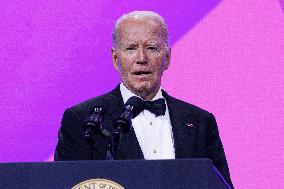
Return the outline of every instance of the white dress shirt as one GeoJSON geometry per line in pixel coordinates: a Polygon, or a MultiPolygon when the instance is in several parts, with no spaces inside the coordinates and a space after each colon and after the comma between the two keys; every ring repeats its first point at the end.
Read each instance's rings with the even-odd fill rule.
{"type": "MultiPolygon", "coordinates": [[[[172,127],[170,121],[169,113],[167,103],[166,104],[166,111],[164,116],[160,116],[156,117],[154,114],[147,110],[144,110],[133,119],[132,118],[132,123],[136,136],[145,159],[175,159],[175,155],[174,142],[172,132],[172,127]]],[[[121,82],[120,89],[124,103],[131,97],[134,96],[141,98],[133,93],[129,90],[121,82]]],[[[161,89],[160,88],[156,96],[151,100],[155,100],[160,98],[164,98],[162,95],[161,89]]]]}

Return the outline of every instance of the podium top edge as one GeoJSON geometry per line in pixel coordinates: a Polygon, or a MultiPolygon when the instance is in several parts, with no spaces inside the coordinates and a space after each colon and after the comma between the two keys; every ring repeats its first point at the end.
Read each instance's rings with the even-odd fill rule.
{"type": "Polygon", "coordinates": [[[167,159],[149,160],[142,159],[124,160],[71,160],[57,161],[39,162],[0,162],[0,164],[10,165],[15,164],[52,164],[69,163],[96,163],[100,162],[103,163],[118,163],[137,162],[175,162],[194,161],[199,162],[203,162],[212,163],[212,160],[207,158],[186,158],[182,159],[167,159]]]}

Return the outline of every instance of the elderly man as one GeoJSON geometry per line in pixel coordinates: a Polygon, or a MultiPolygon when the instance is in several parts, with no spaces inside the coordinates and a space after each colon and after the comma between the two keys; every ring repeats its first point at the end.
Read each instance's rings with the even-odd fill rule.
{"type": "Polygon", "coordinates": [[[113,39],[112,58],[115,69],[119,72],[122,82],[112,91],[104,95],[89,100],[67,109],[64,114],[62,121],[62,125],[59,132],[59,140],[56,149],[55,160],[75,160],[98,159],[105,159],[107,151],[105,147],[109,143],[105,136],[101,135],[96,135],[96,147],[92,146],[84,136],[85,130],[83,126],[85,120],[89,118],[92,113],[94,106],[98,104],[103,104],[105,114],[104,126],[107,131],[112,132],[112,126],[114,119],[120,116],[124,109],[124,104],[131,97],[135,96],[145,103],[152,103],[161,109],[158,114],[150,108],[145,107],[137,116],[132,119],[133,128],[128,132],[122,134],[117,159],[166,159],[189,158],[203,157],[211,159],[215,165],[228,182],[232,185],[229,174],[227,163],[214,116],[210,113],[195,106],[169,96],[165,91],[161,90],[161,79],[164,71],[170,66],[171,48],[169,47],[167,27],[162,17],[154,12],[144,11],[135,11],[122,16],[116,23],[113,33],[113,39]]]}

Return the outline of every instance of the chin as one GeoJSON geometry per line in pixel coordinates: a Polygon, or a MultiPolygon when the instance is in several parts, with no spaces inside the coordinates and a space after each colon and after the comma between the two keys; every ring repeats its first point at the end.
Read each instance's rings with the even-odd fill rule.
{"type": "Polygon", "coordinates": [[[148,92],[153,90],[155,88],[153,84],[153,83],[146,81],[145,82],[141,82],[134,85],[136,87],[134,87],[137,91],[141,92],[145,93],[143,92],[148,92]]]}

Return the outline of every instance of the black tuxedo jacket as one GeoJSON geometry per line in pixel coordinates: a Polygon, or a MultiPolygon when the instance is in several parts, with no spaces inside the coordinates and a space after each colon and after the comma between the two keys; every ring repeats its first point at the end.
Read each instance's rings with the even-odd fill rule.
{"type": "MultiPolygon", "coordinates": [[[[196,158],[203,157],[211,159],[214,164],[230,185],[232,185],[230,178],[229,171],[222,144],[220,139],[216,122],[214,116],[210,113],[195,106],[169,96],[164,90],[162,93],[167,102],[172,127],[172,131],[174,139],[175,155],[176,159],[181,158],[196,158]]],[[[124,109],[124,105],[119,86],[119,84],[114,90],[106,94],[89,100],[67,109],[64,113],[59,134],[59,140],[55,152],[54,160],[77,160],[106,159],[106,146],[108,141],[106,139],[103,135],[97,135],[97,145],[94,150],[88,141],[84,136],[85,130],[83,126],[84,122],[89,118],[93,111],[94,106],[102,104],[104,105],[105,114],[104,127],[111,132],[114,119],[120,116],[124,109]]],[[[133,128],[128,132],[122,134],[117,158],[120,159],[145,159],[144,158],[133,128]]]]}

